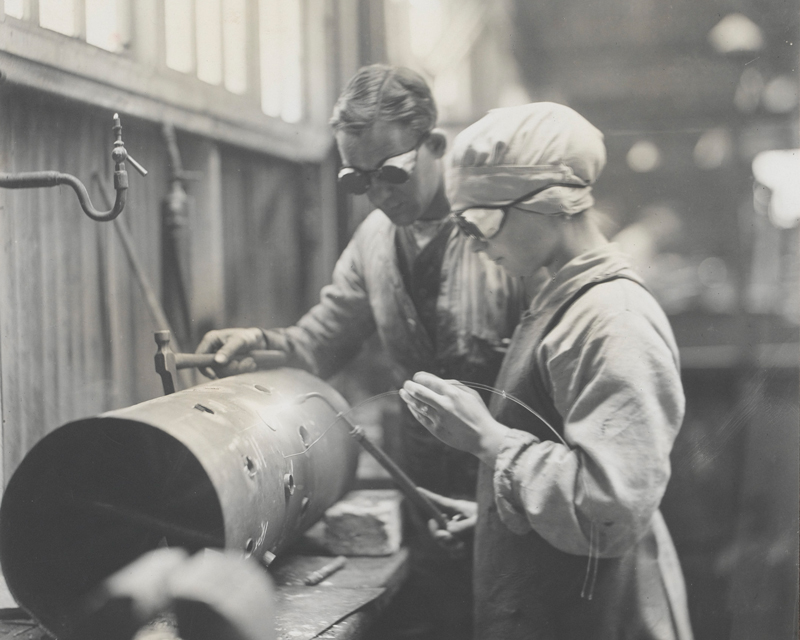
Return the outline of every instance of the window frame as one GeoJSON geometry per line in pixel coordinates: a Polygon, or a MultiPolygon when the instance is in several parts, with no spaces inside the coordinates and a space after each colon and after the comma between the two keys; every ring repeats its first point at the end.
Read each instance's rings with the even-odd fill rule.
{"type": "MultiPolygon", "coordinates": [[[[296,162],[320,162],[329,154],[333,140],[326,123],[308,116],[299,123],[288,123],[267,115],[261,110],[258,35],[257,2],[247,1],[248,11],[253,13],[248,20],[248,90],[243,94],[233,94],[221,86],[209,84],[192,75],[169,69],[165,62],[164,0],[136,0],[130,3],[130,48],[118,53],[110,52],[79,39],[40,27],[34,11],[26,21],[6,15],[0,1],[0,81],[43,91],[69,99],[151,121],[179,123],[182,130],[236,146],[262,152],[296,162]],[[145,24],[155,25],[155,29],[137,28],[145,24]]],[[[304,63],[305,83],[312,73],[308,59],[304,63]]]]}

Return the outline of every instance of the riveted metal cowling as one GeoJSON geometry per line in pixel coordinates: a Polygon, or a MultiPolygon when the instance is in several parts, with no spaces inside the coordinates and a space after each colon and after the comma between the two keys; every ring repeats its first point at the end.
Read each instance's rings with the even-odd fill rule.
{"type": "Polygon", "coordinates": [[[164,544],[194,550],[206,547],[232,548],[257,557],[278,555],[349,489],[355,476],[358,447],[337,415],[349,409],[345,400],[326,383],[303,371],[285,368],[217,380],[134,406],[66,424],[42,439],[25,458],[7,486],[0,509],[0,560],[7,585],[20,605],[57,637],[70,633],[70,620],[82,597],[103,579],[146,552],[164,544]]]}

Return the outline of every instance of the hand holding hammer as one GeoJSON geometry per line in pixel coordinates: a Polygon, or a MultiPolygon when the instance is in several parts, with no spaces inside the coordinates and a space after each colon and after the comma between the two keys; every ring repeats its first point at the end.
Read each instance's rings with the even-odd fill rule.
{"type": "MultiPolygon", "coordinates": [[[[274,368],[286,365],[287,355],[284,351],[250,348],[250,342],[237,342],[233,351],[227,343],[229,353],[239,352],[247,355],[237,363],[236,370],[232,371],[229,362],[229,356],[221,350],[215,352],[202,352],[210,335],[227,331],[252,331],[245,329],[238,330],[234,329],[208,333],[195,354],[175,353],[170,349],[170,331],[156,331],[155,338],[158,348],[155,358],[155,368],[161,377],[165,394],[174,393],[177,370],[195,367],[199,368],[206,376],[216,378],[216,371],[226,367],[225,376],[250,371],[260,368],[274,368]]],[[[262,336],[261,345],[265,342],[262,336]]]]}

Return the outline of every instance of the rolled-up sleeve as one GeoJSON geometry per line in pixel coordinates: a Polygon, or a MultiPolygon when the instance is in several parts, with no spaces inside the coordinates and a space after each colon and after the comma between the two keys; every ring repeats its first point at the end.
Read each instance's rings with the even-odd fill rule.
{"type": "Polygon", "coordinates": [[[683,417],[684,402],[674,345],[650,319],[627,311],[598,319],[577,335],[563,335],[542,350],[554,402],[564,421],[564,437],[568,445],[553,441],[541,441],[522,430],[513,430],[507,435],[497,458],[494,471],[495,500],[502,522],[519,535],[533,529],[558,549],[572,554],[612,557],[624,554],[646,531],[662,497],[670,474],[669,454],[683,417]]]}

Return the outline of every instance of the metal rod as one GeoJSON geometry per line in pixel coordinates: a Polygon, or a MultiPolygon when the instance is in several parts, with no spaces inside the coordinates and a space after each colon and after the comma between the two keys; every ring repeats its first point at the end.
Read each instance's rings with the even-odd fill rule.
{"type": "Polygon", "coordinates": [[[383,450],[368,439],[362,428],[356,425],[351,425],[350,435],[358,441],[364,449],[378,461],[391,476],[400,489],[422,512],[435,520],[441,529],[447,530],[447,520],[429,498],[421,493],[413,482],[402,470],[383,450]]]}
{"type": "MultiPolygon", "coordinates": [[[[447,530],[447,520],[432,501],[428,497],[421,493],[415,484],[403,470],[377,445],[370,441],[361,427],[353,424],[343,413],[338,413],[337,418],[345,421],[350,428],[349,435],[359,442],[363,448],[378,461],[390,475],[404,495],[424,513],[436,521],[440,529],[447,530]]],[[[297,397],[295,402],[299,404],[310,398],[317,398],[327,403],[334,408],[326,397],[316,392],[311,392],[297,397]]]]}

